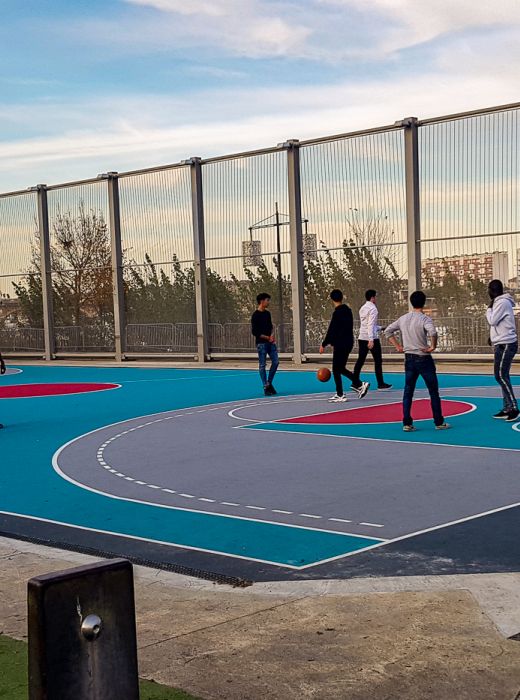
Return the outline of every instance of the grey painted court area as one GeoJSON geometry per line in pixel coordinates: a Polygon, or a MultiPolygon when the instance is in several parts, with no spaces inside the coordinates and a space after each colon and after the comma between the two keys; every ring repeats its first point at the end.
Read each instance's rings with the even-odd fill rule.
{"type": "MultiPolygon", "coordinates": [[[[389,441],[356,440],[350,438],[237,429],[254,421],[275,420],[327,411],[343,410],[346,406],[327,403],[325,394],[260,401],[247,401],[181,410],[133,419],[83,436],[63,448],[55,457],[55,465],[62,475],[80,486],[118,497],[173,507],[391,539],[483,513],[518,501],[519,476],[517,452],[507,452],[515,458],[497,459],[495,451],[389,441]]],[[[349,402],[348,407],[395,402],[401,394],[396,391],[349,402]]],[[[490,388],[445,389],[443,396],[490,396],[490,388]]]]}

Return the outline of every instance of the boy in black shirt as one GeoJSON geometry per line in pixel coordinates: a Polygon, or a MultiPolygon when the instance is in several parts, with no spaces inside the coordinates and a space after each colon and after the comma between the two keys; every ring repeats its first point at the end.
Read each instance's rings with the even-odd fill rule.
{"type": "Polygon", "coordinates": [[[343,392],[342,376],[346,376],[352,383],[351,389],[357,393],[359,398],[363,398],[368,391],[369,383],[360,381],[350,370],[346,369],[348,357],[354,345],[353,322],[352,310],[343,302],[343,294],[340,290],[336,289],[331,292],[330,296],[335,308],[326,335],[320,348],[320,354],[324,353],[325,347],[330,344],[333,348],[333,357],[332,370],[336,388],[336,394],[331,398],[331,402],[347,402],[343,392]]]}
{"type": "Polygon", "coordinates": [[[273,382],[279,363],[277,349],[273,332],[273,326],[270,312],[267,310],[271,299],[270,295],[266,293],[262,293],[257,296],[258,309],[253,313],[251,320],[251,325],[252,333],[255,337],[259,359],[259,372],[264,388],[264,395],[271,396],[277,393],[274,388],[273,382]],[[269,356],[271,363],[268,376],[266,370],[267,356],[269,356]]]}

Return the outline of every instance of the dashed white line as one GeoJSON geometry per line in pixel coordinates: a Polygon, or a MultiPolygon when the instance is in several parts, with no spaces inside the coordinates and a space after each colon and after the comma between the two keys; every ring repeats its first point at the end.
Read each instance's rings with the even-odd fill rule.
{"type": "Polygon", "coordinates": [[[339,518],[334,518],[332,517],[327,520],[334,522],[347,523],[352,523],[352,521],[350,520],[339,518]]]}
{"type": "MultiPolygon", "coordinates": [[[[209,503],[218,503],[219,505],[231,507],[243,507],[250,510],[263,511],[267,511],[275,514],[291,516],[295,514],[294,511],[279,509],[270,509],[265,507],[252,505],[242,505],[236,502],[218,501],[217,500],[203,497],[198,497],[192,494],[180,493],[174,490],[145,482],[126,475],[112,468],[104,459],[104,451],[114,441],[128,434],[157,423],[185,416],[219,410],[223,407],[219,407],[209,408],[171,415],[146,422],[140,425],[134,426],[107,439],[100,446],[97,451],[96,456],[98,463],[106,470],[118,477],[141,486],[143,486],[188,499],[194,499],[200,502],[209,503]]],[[[331,517],[327,518],[320,515],[304,513],[298,513],[298,517],[339,523],[350,524],[354,522],[348,519],[331,517]]],[[[385,525],[375,523],[361,522],[359,525],[367,527],[372,527],[381,528],[385,525]]]]}

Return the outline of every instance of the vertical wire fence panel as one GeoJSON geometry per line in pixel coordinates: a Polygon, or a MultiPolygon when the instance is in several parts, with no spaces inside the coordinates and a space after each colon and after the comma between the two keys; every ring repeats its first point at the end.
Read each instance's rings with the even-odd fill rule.
{"type": "Polygon", "coordinates": [[[0,351],[9,352],[27,352],[44,350],[42,290],[40,268],[40,257],[37,203],[37,194],[31,193],[0,197],[0,351]]]}
{"type": "Polygon", "coordinates": [[[324,336],[331,310],[329,295],[332,288],[340,288],[344,293],[346,302],[353,307],[354,316],[357,320],[357,310],[364,302],[364,293],[367,288],[377,289],[381,317],[393,319],[406,308],[406,217],[403,131],[395,130],[302,145],[300,153],[301,170],[302,216],[304,228],[305,290],[305,350],[316,353],[324,336]]]}
{"type": "Polygon", "coordinates": [[[285,150],[277,150],[260,154],[212,161],[203,164],[203,182],[208,300],[210,332],[210,352],[249,352],[255,349],[250,327],[250,317],[256,306],[256,295],[262,291],[271,294],[271,311],[278,334],[277,340],[280,352],[289,352],[293,350],[290,280],[289,208],[287,182],[287,158],[285,150]]]}
{"type": "Polygon", "coordinates": [[[65,187],[49,188],[48,197],[51,261],[51,270],[56,348],[57,353],[114,352],[114,317],[107,181],[101,180],[65,187]]]}
{"type": "Polygon", "coordinates": [[[119,180],[122,242],[124,265],[126,320],[126,348],[128,353],[195,353],[197,348],[197,335],[195,301],[194,253],[191,196],[190,167],[184,166],[123,176],[119,180]]]}
{"type": "Polygon", "coordinates": [[[472,353],[489,351],[488,339],[489,329],[484,317],[488,300],[487,283],[497,277],[514,292],[519,289],[520,236],[520,121],[518,108],[446,121],[424,122],[419,131],[421,195],[421,242],[423,286],[429,298],[429,305],[440,329],[440,349],[449,352],[472,353]]]}

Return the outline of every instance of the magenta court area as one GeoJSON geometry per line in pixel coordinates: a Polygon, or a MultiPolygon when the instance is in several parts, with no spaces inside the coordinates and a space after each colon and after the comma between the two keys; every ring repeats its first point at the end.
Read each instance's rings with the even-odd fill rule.
{"type": "MultiPolygon", "coordinates": [[[[0,381],[0,420],[6,427],[0,433],[0,534],[103,555],[121,555],[149,565],[224,580],[262,580],[509,571],[520,570],[520,423],[509,424],[490,417],[500,408],[499,391],[491,375],[440,374],[444,413],[454,428],[443,433],[434,429],[424,386],[419,383],[414,411],[417,433],[404,434],[400,424],[403,374],[386,375],[394,388],[387,392],[372,391],[361,401],[352,393],[347,404],[328,404],[332,383],[321,385],[311,371],[281,371],[277,378],[278,397],[264,398],[256,370],[183,369],[120,367],[13,365],[0,381]]],[[[520,378],[513,379],[520,394],[520,378]]]]}

